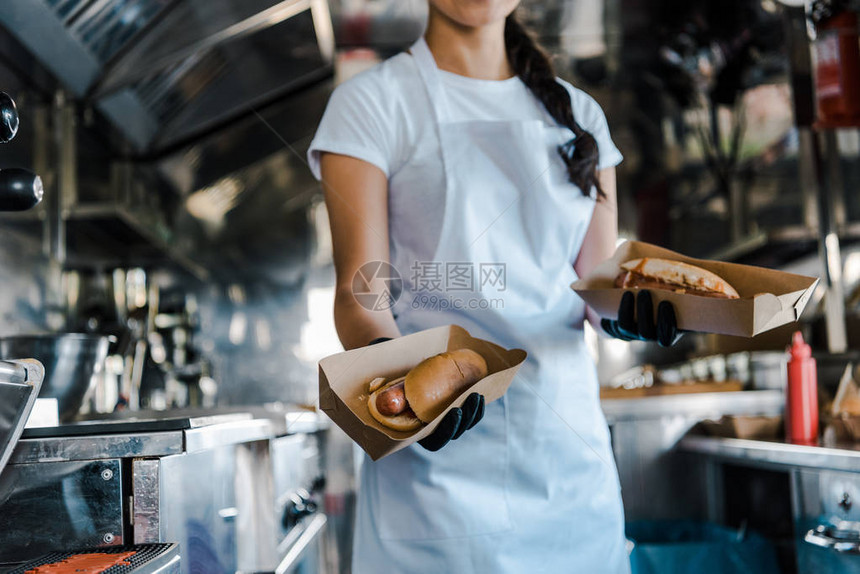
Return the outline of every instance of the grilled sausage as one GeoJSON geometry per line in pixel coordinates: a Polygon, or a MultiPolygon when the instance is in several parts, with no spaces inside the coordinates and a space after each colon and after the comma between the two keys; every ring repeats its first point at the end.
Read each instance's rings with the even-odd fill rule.
{"type": "Polygon", "coordinates": [[[376,401],[377,409],[381,415],[389,416],[395,416],[401,414],[406,410],[407,406],[404,389],[404,381],[401,382],[388,388],[378,394],[376,401]]]}

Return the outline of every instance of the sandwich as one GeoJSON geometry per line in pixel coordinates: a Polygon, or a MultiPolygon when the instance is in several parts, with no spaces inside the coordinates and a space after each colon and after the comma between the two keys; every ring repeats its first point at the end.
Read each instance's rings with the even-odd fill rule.
{"type": "Polygon", "coordinates": [[[718,275],[700,267],[678,261],[658,258],[639,258],[621,264],[621,271],[616,278],[615,287],[638,289],[659,289],[672,291],[678,293],[717,298],[734,299],[740,298],[738,292],[727,282],[718,275]]]}

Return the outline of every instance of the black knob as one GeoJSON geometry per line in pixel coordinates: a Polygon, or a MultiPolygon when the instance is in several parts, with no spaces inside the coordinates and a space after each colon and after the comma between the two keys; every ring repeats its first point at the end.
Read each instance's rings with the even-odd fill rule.
{"type": "Polygon", "coordinates": [[[847,492],[843,493],[841,501],[838,504],[845,513],[849,512],[853,505],[850,495],[847,492]]]}
{"type": "Polygon", "coordinates": [[[19,119],[15,103],[9,95],[0,91],[0,143],[6,143],[12,140],[15,136],[18,130],[19,124],[19,119]]]}
{"type": "Polygon", "coordinates": [[[321,492],[325,489],[326,481],[325,477],[322,475],[318,475],[314,480],[310,489],[311,493],[321,492]]]}
{"type": "Polygon", "coordinates": [[[289,497],[290,499],[285,506],[284,513],[282,517],[282,525],[285,529],[289,529],[296,525],[301,519],[317,511],[317,504],[311,497],[307,490],[303,489],[299,489],[289,497]]]}
{"type": "Polygon", "coordinates": [[[35,206],[42,200],[43,194],[42,181],[38,176],[27,170],[18,168],[7,168],[0,171],[0,211],[25,211],[35,206]]]}

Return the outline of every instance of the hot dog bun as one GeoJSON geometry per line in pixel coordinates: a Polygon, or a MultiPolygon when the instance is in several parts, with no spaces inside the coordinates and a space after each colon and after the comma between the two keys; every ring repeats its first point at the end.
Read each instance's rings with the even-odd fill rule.
{"type": "MultiPolygon", "coordinates": [[[[454,399],[467,388],[487,375],[488,370],[486,362],[480,354],[467,348],[443,353],[426,359],[417,365],[405,376],[380,385],[378,378],[370,382],[371,393],[368,399],[368,408],[373,418],[386,427],[401,431],[412,431],[431,421],[445,410],[454,399]],[[382,414],[378,405],[380,395],[403,381],[403,392],[407,405],[405,411],[393,416],[382,414]]],[[[388,405],[385,396],[382,400],[384,408],[388,405]]]]}
{"type": "Polygon", "coordinates": [[[677,261],[658,258],[639,258],[620,264],[622,270],[616,280],[616,286],[625,288],[662,289],[703,296],[733,299],[739,298],[737,291],[727,282],[716,274],[697,266],[677,261]]]}
{"type": "Polygon", "coordinates": [[[439,354],[422,361],[407,374],[405,384],[406,399],[418,418],[425,423],[431,421],[445,410],[452,400],[464,390],[487,375],[487,363],[481,355],[469,349],[461,349],[439,354]]]}
{"type": "Polygon", "coordinates": [[[392,416],[387,416],[380,413],[377,407],[377,399],[380,394],[387,389],[403,381],[403,376],[377,387],[370,395],[368,399],[368,408],[373,418],[385,426],[400,431],[410,431],[415,430],[422,426],[422,421],[416,417],[412,411],[408,410],[400,415],[392,416]]]}

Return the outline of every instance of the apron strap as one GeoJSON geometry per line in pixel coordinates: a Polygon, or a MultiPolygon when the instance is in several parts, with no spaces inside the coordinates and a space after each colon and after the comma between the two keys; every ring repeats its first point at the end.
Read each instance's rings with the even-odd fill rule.
{"type": "Polygon", "coordinates": [[[431,51],[422,35],[411,47],[410,51],[415,60],[420,75],[426,88],[431,105],[434,111],[436,122],[440,125],[449,121],[450,116],[448,102],[437,65],[431,51]]]}

